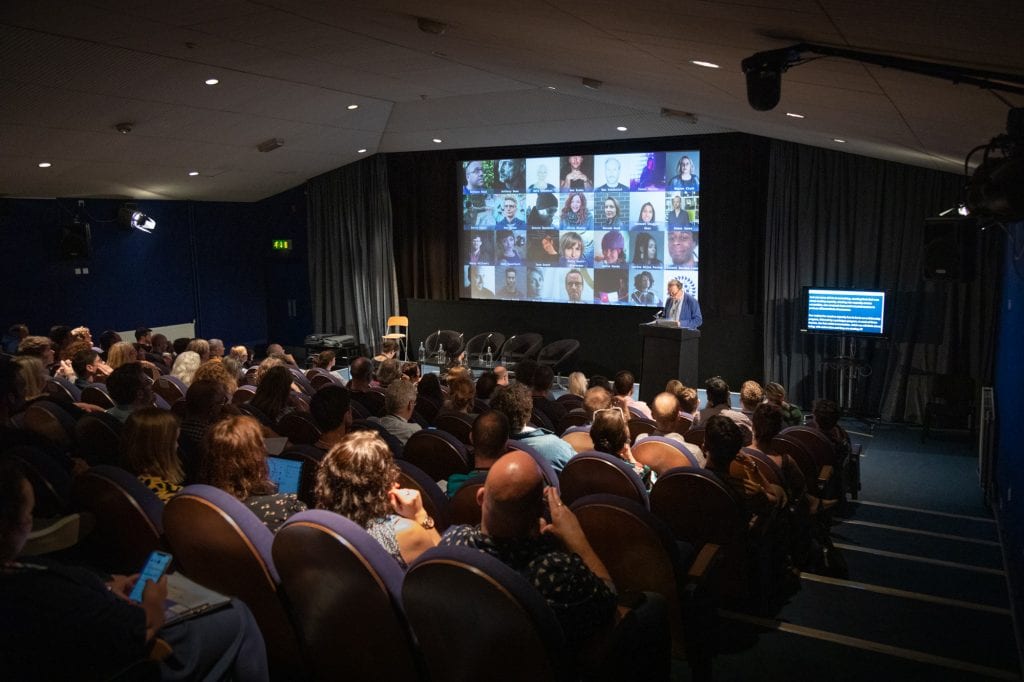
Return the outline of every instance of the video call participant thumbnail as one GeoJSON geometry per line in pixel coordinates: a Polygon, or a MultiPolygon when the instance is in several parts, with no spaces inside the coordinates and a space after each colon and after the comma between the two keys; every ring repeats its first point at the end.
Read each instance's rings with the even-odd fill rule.
{"type": "Polygon", "coordinates": [[[523,297],[522,286],[523,288],[522,279],[523,279],[522,268],[508,267],[503,268],[497,268],[498,272],[503,272],[503,284],[496,293],[498,298],[513,300],[518,300],[523,297]]]}
{"type": "MultiPolygon", "coordinates": [[[[558,189],[548,181],[549,171],[549,164],[543,161],[535,166],[533,173],[533,182],[526,188],[530,192],[554,192],[558,189]]],[[[557,159],[554,159],[555,163],[557,163],[557,159]]]]}
{"type": "Polygon", "coordinates": [[[667,224],[669,228],[684,228],[692,226],[690,215],[683,205],[682,197],[679,195],[671,196],[671,207],[667,214],[667,224]]]}
{"type": "Polygon", "coordinates": [[[628,272],[624,270],[607,269],[594,271],[594,301],[600,303],[628,303],[628,289],[627,284],[628,272]]]}
{"type": "Polygon", "coordinates": [[[591,225],[591,214],[588,207],[586,195],[581,192],[574,192],[566,196],[560,215],[560,227],[564,228],[587,227],[591,225]]]}
{"type": "Polygon", "coordinates": [[[559,246],[560,258],[560,264],[564,266],[573,266],[588,265],[590,261],[587,245],[587,241],[581,233],[574,231],[566,231],[561,233],[559,246]]]}
{"type": "Polygon", "coordinates": [[[467,266],[467,278],[469,286],[470,298],[479,299],[489,299],[494,298],[493,286],[494,268],[485,266],[481,267],[475,266],[467,266]]]}
{"type": "Polygon", "coordinates": [[[492,185],[492,189],[496,192],[522,192],[525,184],[525,159],[502,159],[497,162],[497,176],[492,185]]]}
{"type": "Polygon", "coordinates": [[[626,259],[625,244],[623,236],[620,231],[615,230],[604,233],[601,244],[601,255],[599,260],[595,255],[596,264],[605,267],[621,268],[626,266],[626,259]]]}
{"type": "Polygon", "coordinates": [[[489,197],[482,194],[465,195],[463,211],[463,226],[468,229],[479,228],[491,229],[494,225],[493,207],[488,202],[489,197]]]}
{"type": "Polygon", "coordinates": [[[491,232],[475,231],[469,238],[465,263],[474,265],[479,264],[489,264],[493,263],[494,255],[494,234],[491,232]]]}
{"type": "Polygon", "coordinates": [[[687,230],[677,230],[668,232],[668,252],[672,267],[698,267],[698,261],[696,253],[699,243],[699,233],[687,230]]]}
{"type": "Polygon", "coordinates": [[[530,230],[527,235],[528,242],[527,247],[527,257],[530,262],[538,264],[553,265],[557,264],[560,258],[559,251],[559,234],[557,230],[530,230]]]}
{"type": "Polygon", "coordinates": [[[522,264],[522,255],[520,250],[525,243],[525,239],[522,232],[517,233],[510,230],[499,230],[496,234],[496,247],[497,253],[496,257],[499,265],[517,265],[522,264]]]}
{"type": "Polygon", "coordinates": [[[663,262],[658,256],[658,250],[662,237],[662,233],[658,232],[642,232],[634,235],[632,265],[644,267],[663,267],[663,262]]]}
{"type": "Polygon", "coordinates": [[[528,210],[526,222],[529,227],[551,227],[556,226],[557,222],[555,221],[558,211],[559,204],[557,198],[554,194],[545,192],[536,195],[533,204],[528,210]]]}
{"type": "Polygon", "coordinates": [[[611,157],[604,160],[604,174],[605,182],[598,189],[598,191],[628,191],[628,187],[619,181],[621,170],[621,163],[616,157],[611,157]]]}
{"type": "Polygon", "coordinates": [[[527,297],[530,299],[542,299],[544,288],[544,270],[531,266],[527,270],[527,297]]]}
{"type": "Polygon", "coordinates": [[[637,220],[631,230],[635,231],[640,230],[653,230],[659,227],[656,216],[656,211],[653,203],[648,201],[643,203],[640,208],[638,213],[637,220]]]}
{"type": "Polygon", "coordinates": [[[526,222],[519,215],[519,201],[517,197],[513,195],[505,195],[501,201],[501,212],[496,218],[495,225],[497,229],[521,229],[526,227],[526,222]]]}
{"type": "Polygon", "coordinates": [[[565,274],[564,281],[565,289],[568,303],[580,303],[584,302],[584,294],[585,282],[583,272],[576,268],[572,268],[565,274]]]}
{"type": "Polygon", "coordinates": [[[633,278],[633,291],[630,296],[630,301],[635,304],[640,305],[661,306],[662,302],[655,289],[655,279],[651,272],[645,271],[638,271],[633,278]]]}
{"type": "Polygon", "coordinates": [[[468,194],[485,193],[488,191],[485,183],[485,173],[484,164],[489,162],[476,160],[463,163],[464,178],[463,193],[468,194]]]}
{"type": "Polygon", "coordinates": [[[699,195],[699,181],[693,161],[688,155],[683,155],[678,160],[676,166],[676,175],[669,181],[669,189],[682,191],[686,195],[699,195]]]}
{"type": "Polygon", "coordinates": [[[595,217],[595,226],[604,229],[624,229],[626,226],[625,207],[620,204],[620,200],[612,196],[607,196],[600,200],[600,205],[598,209],[598,213],[595,217]]]}
{"type": "Polygon", "coordinates": [[[577,190],[593,190],[592,178],[593,174],[593,156],[572,155],[568,157],[563,165],[563,172],[560,187],[562,191],[577,190]]]}

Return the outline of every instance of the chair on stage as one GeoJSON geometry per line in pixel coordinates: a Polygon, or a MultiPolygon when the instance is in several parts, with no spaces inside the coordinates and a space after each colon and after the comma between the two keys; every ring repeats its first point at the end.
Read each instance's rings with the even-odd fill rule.
{"type": "Polygon", "coordinates": [[[390,316],[387,320],[385,332],[381,339],[394,341],[399,344],[400,356],[402,360],[408,360],[409,316],[390,316]]]}
{"type": "Polygon", "coordinates": [[[525,359],[535,359],[543,344],[543,337],[536,333],[524,333],[513,336],[506,341],[501,350],[501,364],[513,370],[515,365],[525,359]]]}
{"type": "Polygon", "coordinates": [[[536,357],[537,365],[550,366],[555,374],[555,384],[561,386],[561,371],[573,358],[581,346],[577,339],[562,339],[548,344],[539,350],[536,357]]]}
{"type": "Polygon", "coordinates": [[[491,353],[492,359],[496,362],[500,356],[500,351],[506,340],[505,335],[499,332],[492,331],[478,334],[470,339],[466,344],[465,350],[471,362],[475,358],[480,360],[489,349],[491,353]]]}
{"type": "Polygon", "coordinates": [[[445,352],[447,361],[449,362],[457,358],[465,349],[465,345],[462,333],[454,330],[437,330],[429,335],[424,342],[424,346],[426,350],[428,359],[436,362],[440,351],[443,348],[445,352]]]}

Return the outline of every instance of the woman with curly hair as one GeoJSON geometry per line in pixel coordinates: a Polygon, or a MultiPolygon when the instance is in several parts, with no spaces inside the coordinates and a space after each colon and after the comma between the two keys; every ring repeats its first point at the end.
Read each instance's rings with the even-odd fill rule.
{"type": "Polygon", "coordinates": [[[163,502],[168,502],[181,488],[185,478],[177,447],[179,428],[178,419],[169,411],[153,407],[137,410],[129,416],[121,436],[122,467],[133,474],[163,502]]]}
{"type": "Polygon", "coordinates": [[[586,198],[584,194],[577,192],[573,192],[567,197],[564,205],[561,211],[561,227],[583,227],[588,225],[590,218],[590,213],[586,204],[586,198]]]}
{"type": "Polygon", "coordinates": [[[255,419],[245,416],[234,416],[212,424],[208,429],[204,439],[199,472],[199,482],[219,488],[239,499],[272,531],[276,531],[290,516],[307,508],[294,494],[278,493],[276,486],[270,478],[265,446],[260,425],[255,419]]]}
{"type": "Polygon", "coordinates": [[[233,395],[238,387],[237,375],[231,372],[222,359],[221,361],[211,361],[203,363],[196,370],[192,378],[193,383],[202,380],[212,380],[222,384],[225,388],[229,396],[233,395]]]}
{"type": "Polygon", "coordinates": [[[399,471],[385,442],[373,431],[357,431],[347,435],[326,454],[317,473],[315,491],[317,508],[329,510],[344,516],[366,529],[404,568],[423,552],[439,543],[440,537],[433,520],[425,511],[418,491],[400,488],[397,482],[399,471]]]}

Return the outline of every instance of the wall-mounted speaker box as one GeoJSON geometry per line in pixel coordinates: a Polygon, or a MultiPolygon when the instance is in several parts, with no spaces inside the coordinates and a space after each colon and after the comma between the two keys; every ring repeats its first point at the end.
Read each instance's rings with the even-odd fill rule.
{"type": "Polygon", "coordinates": [[[90,227],[88,223],[74,223],[61,227],[61,233],[59,245],[59,256],[61,260],[77,260],[90,258],[92,254],[90,227]]]}
{"type": "Polygon", "coordinates": [[[975,276],[976,246],[977,240],[977,222],[969,217],[958,216],[954,218],[930,218],[925,221],[923,275],[927,280],[970,282],[975,276]]]}

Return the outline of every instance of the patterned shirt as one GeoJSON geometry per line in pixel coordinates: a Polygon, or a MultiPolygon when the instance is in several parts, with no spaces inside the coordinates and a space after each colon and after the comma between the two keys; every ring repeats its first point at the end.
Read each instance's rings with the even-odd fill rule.
{"type": "Polygon", "coordinates": [[[265,495],[253,495],[243,501],[272,532],[276,532],[281,525],[292,515],[307,509],[306,505],[297,499],[295,494],[276,493],[265,495]]]}
{"type": "Polygon", "coordinates": [[[616,607],[616,593],[589,569],[578,555],[566,551],[555,537],[544,535],[536,537],[497,541],[484,534],[478,526],[458,525],[449,527],[440,540],[441,545],[470,547],[494,556],[526,578],[544,598],[562,626],[567,642],[577,644],[585,641],[611,624],[616,607]]]}
{"type": "Polygon", "coordinates": [[[181,486],[159,476],[140,474],[137,478],[141,482],[157,496],[162,502],[166,503],[183,488],[181,486]]]}

